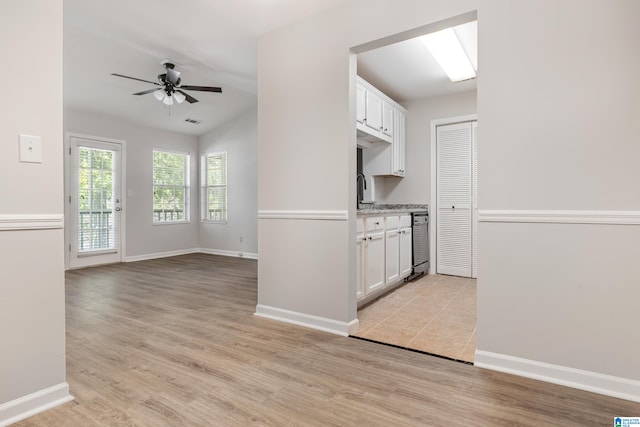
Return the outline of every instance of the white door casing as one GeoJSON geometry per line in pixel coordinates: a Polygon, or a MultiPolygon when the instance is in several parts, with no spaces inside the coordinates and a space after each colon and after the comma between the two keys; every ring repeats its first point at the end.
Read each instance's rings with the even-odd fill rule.
{"type": "Polygon", "coordinates": [[[124,162],[124,141],[74,134],[67,134],[67,165],[65,176],[66,202],[66,224],[67,268],[75,268],[110,263],[122,262],[123,256],[124,222],[123,210],[125,205],[122,195],[124,162]]]}

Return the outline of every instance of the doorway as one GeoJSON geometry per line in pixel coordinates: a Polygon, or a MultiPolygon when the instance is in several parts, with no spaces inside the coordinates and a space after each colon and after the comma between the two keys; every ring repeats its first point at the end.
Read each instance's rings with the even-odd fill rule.
{"type": "Polygon", "coordinates": [[[124,141],[73,134],[67,134],[67,160],[65,169],[66,195],[66,224],[67,268],[72,269],[102,264],[122,262],[123,257],[124,225],[123,216],[124,201],[121,195],[123,184],[124,141]]]}

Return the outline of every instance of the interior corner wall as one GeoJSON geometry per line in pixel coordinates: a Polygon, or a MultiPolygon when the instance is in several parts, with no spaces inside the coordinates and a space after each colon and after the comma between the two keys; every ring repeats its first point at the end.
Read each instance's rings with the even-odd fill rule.
{"type": "Polygon", "coordinates": [[[135,260],[167,254],[174,254],[196,250],[199,246],[198,232],[200,219],[199,210],[199,182],[198,178],[199,156],[197,137],[128,123],[115,118],[91,112],[64,110],[64,131],[102,137],[117,139],[126,141],[126,188],[123,192],[126,204],[124,208],[126,221],[125,254],[126,259],[135,260]],[[153,149],[183,152],[190,153],[190,181],[191,185],[190,198],[191,222],[186,224],[173,224],[153,225],[153,149]]]}
{"type": "Polygon", "coordinates": [[[226,223],[214,223],[200,222],[199,228],[200,248],[207,252],[256,257],[258,252],[257,235],[257,208],[258,204],[257,159],[257,110],[254,109],[230,121],[199,137],[200,154],[223,152],[227,152],[228,219],[226,223]]]}
{"type": "MultiPolygon", "coordinates": [[[[478,193],[480,214],[478,300],[478,349],[483,356],[502,355],[561,367],[562,376],[577,374],[567,368],[619,378],[613,382],[630,386],[626,397],[640,401],[640,340],[638,332],[637,304],[640,299],[640,225],[640,167],[640,128],[637,121],[640,116],[640,57],[638,53],[640,2],[633,0],[594,1],[568,0],[557,2],[482,0],[478,14],[479,45],[478,112],[480,126],[478,152],[478,193]]],[[[589,374],[584,377],[603,378],[589,374]]]]}
{"type": "Polygon", "coordinates": [[[477,9],[479,35],[478,116],[481,127],[479,134],[479,235],[478,350],[545,367],[556,366],[564,376],[587,371],[586,378],[619,378],[637,388],[640,372],[636,357],[640,349],[632,302],[640,300],[637,261],[640,257],[637,226],[640,199],[638,195],[640,144],[638,78],[640,63],[636,43],[640,38],[640,2],[633,0],[567,0],[560,2],[489,0],[459,2],[411,0],[357,0],[261,36],[259,43],[259,264],[258,303],[300,314],[341,321],[355,317],[355,238],[355,131],[354,86],[349,75],[349,48],[477,9]],[[488,222],[481,211],[518,212],[533,211],[550,222],[554,213],[565,210],[573,211],[578,222],[611,209],[632,219],[625,225],[603,224],[531,223],[516,219],[488,222]],[[309,215],[300,221],[290,213],[346,213],[347,220],[342,222],[309,215]],[[292,270],[325,274],[291,275],[292,270]],[[602,269],[615,272],[606,278],[602,269]]]}
{"type": "Polygon", "coordinates": [[[2,2],[0,18],[0,48],[4,64],[11,64],[11,82],[2,89],[7,102],[0,104],[0,169],[3,177],[0,183],[0,276],[0,424],[10,422],[23,412],[40,409],[40,405],[54,403],[46,391],[56,387],[69,399],[65,368],[65,317],[64,294],[63,210],[62,65],[62,0],[7,0],[2,2]],[[18,134],[41,136],[42,163],[19,163],[18,134]],[[42,398],[37,403],[28,398],[39,392],[42,398]],[[46,64],[46,78],[42,78],[43,63],[46,64]]]}
{"type": "Polygon", "coordinates": [[[287,321],[343,332],[356,320],[355,276],[356,160],[355,105],[355,61],[350,49],[354,47],[475,10],[476,1],[457,2],[405,0],[397,1],[362,0],[350,2],[261,36],[259,40],[258,71],[258,123],[259,233],[258,315],[263,307],[287,321]]]}
{"type": "Polygon", "coordinates": [[[448,95],[432,97],[419,100],[409,101],[402,104],[407,110],[406,125],[405,168],[407,172],[405,178],[387,177],[377,180],[382,182],[383,186],[379,203],[411,203],[428,204],[430,200],[431,180],[431,120],[442,119],[473,114],[477,114],[477,101],[476,90],[448,95]]]}

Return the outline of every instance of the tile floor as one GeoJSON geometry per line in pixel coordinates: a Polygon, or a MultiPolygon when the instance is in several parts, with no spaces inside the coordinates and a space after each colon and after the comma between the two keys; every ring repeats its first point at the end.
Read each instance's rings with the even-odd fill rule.
{"type": "Polygon", "coordinates": [[[358,311],[359,329],[354,335],[360,337],[419,350],[473,363],[476,346],[476,279],[437,275],[428,275],[404,285],[364,307],[358,311]]]}

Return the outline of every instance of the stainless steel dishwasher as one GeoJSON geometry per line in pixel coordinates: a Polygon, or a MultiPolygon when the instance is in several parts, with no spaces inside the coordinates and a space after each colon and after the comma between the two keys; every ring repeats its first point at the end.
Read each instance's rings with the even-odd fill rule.
{"type": "Polygon", "coordinates": [[[416,212],[412,214],[412,226],[413,256],[413,273],[410,277],[412,278],[419,275],[425,274],[429,269],[429,217],[428,212],[416,212]]]}

